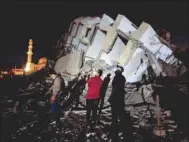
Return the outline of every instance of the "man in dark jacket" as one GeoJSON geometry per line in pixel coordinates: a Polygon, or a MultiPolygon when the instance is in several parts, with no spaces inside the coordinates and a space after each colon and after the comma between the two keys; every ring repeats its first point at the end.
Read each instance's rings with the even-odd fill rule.
{"type": "Polygon", "coordinates": [[[80,96],[85,88],[85,87],[87,80],[86,78],[88,77],[85,75],[83,77],[82,75],[78,82],[76,86],[77,90],[76,88],[77,92],[76,90],[77,94],[76,92],[76,107],[75,105],[76,109],[77,109],[79,105],[80,101],[80,96]]]}
{"type": "Polygon", "coordinates": [[[100,115],[104,105],[104,100],[106,93],[110,80],[110,78],[111,74],[108,74],[104,79],[103,83],[101,87],[100,94],[100,106],[98,115],[100,115]]]}
{"type": "Polygon", "coordinates": [[[108,101],[109,101],[111,105],[112,117],[112,132],[111,136],[112,142],[116,142],[119,141],[118,138],[118,134],[117,125],[118,119],[119,117],[120,121],[124,136],[124,142],[127,142],[129,139],[129,142],[132,142],[132,133],[128,130],[132,128],[131,126],[130,117],[126,115],[125,108],[125,101],[124,103],[125,98],[125,94],[126,92],[124,88],[125,88],[126,78],[122,75],[123,69],[122,67],[118,67],[117,71],[115,72],[115,76],[112,83],[112,92],[110,97],[108,101]]]}

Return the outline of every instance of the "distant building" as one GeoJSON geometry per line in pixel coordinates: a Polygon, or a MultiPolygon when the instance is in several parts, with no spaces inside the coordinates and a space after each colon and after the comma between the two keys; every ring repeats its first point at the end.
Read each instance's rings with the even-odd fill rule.
{"type": "Polygon", "coordinates": [[[22,69],[13,69],[11,70],[13,74],[14,75],[24,75],[24,70],[22,69]]]}
{"type": "Polygon", "coordinates": [[[13,76],[11,75],[16,75],[20,76],[23,75],[27,74],[26,75],[40,70],[46,66],[47,62],[47,58],[43,57],[39,59],[38,64],[32,63],[32,59],[33,51],[32,53],[33,45],[33,40],[31,39],[30,38],[29,43],[27,55],[27,60],[26,65],[24,69],[20,68],[16,68],[15,66],[15,68],[10,70],[11,71],[1,71],[0,74],[0,78],[3,78],[4,75],[8,75],[13,76]]]}
{"type": "Polygon", "coordinates": [[[30,38],[29,43],[27,55],[27,61],[26,66],[24,70],[25,74],[29,74],[40,70],[45,67],[47,63],[47,59],[44,57],[40,58],[38,62],[38,64],[32,63],[32,59],[33,51],[32,53],[33,45],[33,40],[31,39],[30,38]]]}

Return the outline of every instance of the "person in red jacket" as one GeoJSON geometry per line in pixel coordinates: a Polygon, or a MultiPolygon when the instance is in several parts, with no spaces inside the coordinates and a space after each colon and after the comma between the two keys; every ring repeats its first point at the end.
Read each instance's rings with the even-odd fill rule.
{"type": "Polygon", "coordinates": [[[100,95],[100,89],[101,87],[103,82],[101,78],[100,78],[102,75],[103,71],[101,69],[97,69],[99,70],[97,71],[95,77],[90,78],[87,83],[88,86],[88,90],[86,96],[86,111],[87,111],[86,115],[87,123],[90,127],[92,129],[93,126],[96,125],[97,121],[97,112],[98,106],[100,95]],[[91,116],[91,111],[92,113],[92,119],[91,116]]]}

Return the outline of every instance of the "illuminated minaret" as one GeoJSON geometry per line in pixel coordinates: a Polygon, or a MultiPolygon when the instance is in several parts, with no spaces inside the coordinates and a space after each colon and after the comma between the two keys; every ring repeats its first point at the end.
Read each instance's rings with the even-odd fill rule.
{"type": "Polygon", "coordinates": [[[32,57],[33,53],[32,54],[33,44],[33,40],[31,39],[30,38],[29,43],[27,55],[27,61],[25,71],[28,72],[31,70],[32,57]]]}

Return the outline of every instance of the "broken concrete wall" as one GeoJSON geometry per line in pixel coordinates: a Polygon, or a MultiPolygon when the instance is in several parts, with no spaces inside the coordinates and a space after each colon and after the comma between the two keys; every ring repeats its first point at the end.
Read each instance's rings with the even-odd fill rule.
{"type": "Polygon", "coordinates": [[[128,40],[126,39],[123,40],[127,40],[127,42],[122,40],[122,39],[124,38],[120,39],[119,32],[117,31],[121,31],[123,33],[130,33],[136,30],[136,29],[133,25],[131,21],[126,18],[125,16],[118,14],[118,15],[113,25],[114,26],[104,26],[104,25],[100,27],[101,29],[107,31],[107,33],[105,39],[101,42],[102,50],[106,53],[103,53],[101,59],[105,60],[107,63],[111,65],[116,62],[117,63],[119,63],[120,59],[120,55],[121,57],[123,50],[124,52],[125,45],[127,44],[128,40]]]}
{"type": "MultiPolygon", "coordinates": [[[[177,68],[182,63],[175,58],[172,52],[166,45],[162,44],[153,28],[147,23],[143,22],[138,29],[132,22],[123,15],[118,14],[115,21],[107,15],[103,14],[102,18],[96,17],[81,17],[74,20],[77,30],[73,28],[69,28],[73,30],[69,32],[72,38],[71,44],[76,47],[76,50],[80,51],[81,50],[85,52],[85,61],[92,60],[96,60],[99,56],[101,61],[104,61],[107,65],[111,66],[117,64],[119,64],[123,66],[125,70],[124,75],[127,79],[127,81],[131,83],[141,81],[142,75],[147,73],[147,68],[150,64],[154,70],[154,71],[157,76],[166,68],[157,60],[161,60],[166,63],[177,68]],[[100,55],[102,50],[104,52],[100,55]],[[143,61],[141,64],[141,59],[143,61]]],[[[70,42],[71,38],[67,40],[70,42]]]]}
{"type": "Polygon", "coordinates": [[[70,36],[76,37],[74,36],[76,36],[79,25],[79,24],[84,18],[85,17],[80,17],[76,19],[72,22],[72,23],[69,30],[70,36]]]}
{"type": "Polygon", "coordinates": [[[90,17],[86,17],[85,19],[81,21],[83,25],[84,25],[80,34],[79,33],[79,38],[82,39],[83,37],[87,37],[90,38],[90,36],[92,33],[91,34],[91,30],[98,22],[99,24],[100,18],[101,17],[93,17],[95,18],[90,17]]]}
{"type": "Polygon", "coordinates": [[[101,42],[102,42],[105,37],[106,33],[105,35],[106,32],[103,32],[101,28],[100,30],[100,28],[105,26],[106,27],[113,23],[114,22],[113,19],[112,19],[108,16],[104,14],[103,15],[100,21],[98,27],[97,25],[93,25],[95,26],[94,29],[94,34],[95,35],[91,36],[91,46],[90,44],[86,52],[86,56],[87,58],[91,58],[96,59],[96,57],[97,57],[99,53],[102,48],[101,42]]]}
{"type": "Polygon", "coordinates": [[[125,45],[119,37],[117,37],[112,49],[109,54],[103,53],[101,57],[101,59],[105,61],[107,64],[112,65],[115,63],[118,63],[119,61],[119,59],[124,49],[125,45]]]}
{"type": "Polygon", "coordinates": [[[99,23],[100,19],[99,17],[93,17],[95,18],[89,17],[85,18],[85,19],[81,21],[83,25],[81,32],[80,31],[80,34],[78,30],[79,35],[76,38],[81,42],[79,42],[77,50],[82,50],[86,51],[88,46],[90,43],[91,36],[93,35],[94,30],[93,26],[94,28],[96,24],[99,23]]]}
{"type": "Polygon", "coordinates": [[[118,31],[119,34],[119,30],[120,31],[125,34],[126,34],[126,35],[131,33],[135,31],[136,31],[137,27],[126,17],[123,15],[118,14],[117,19],[121,19],[119,21],[118,29],[117,27],[118,31]]]}
{"type": "MultiPolygon", "coordinates": [[[[177,59],[173,54],[172,50],[167,46],[161,42],[153,28],[148,24],[144,22],[142,22],[142,23],[136,32],[135,31],[132,35],[135,39],[139,41],[150,51],[151,51],[154,56],[157,60],[161,60],[166,63],[170,65],[174,68],[179,68],[179,65],[182,65],[182,62],[177,59]]],[[[184,70],[184,67],[183,68],[184,70]]]]}
{"type": "Polygon", "coordinates": [[[72,47],[76,48],[77,46],[77,41],[74,40],[75,35],[76,36],[78,28],[79,28],[79,24],[84,18],[85,17],[80,17],[76,19],[70,24],[70,25],[67,38],[64,40],[66,40],[65,43],[66,47],[72,47]]]}
{"type": "Polygon", "coordinates": [[[72,75],[77,75],[79,72],[82,65],[83,59],[83,52],[81,51],[73,51],[72,53],[68,54],[65,56],[64,56],[57,60],[57,61],[54,68],[57,74],[58,73],[66,73],[72,75]]]}
{"type": "Polygon", "coordinates": [[[127,81],[127,82],[132,83],[136,82],[142,79],[142,75],[146,73],[146,71],[148,63],[148,59],[146,58],[144,50],[143,50],[139,48],[137,48],[133,54],[131,58],[126,66],[124,66],[124,71],[123,75],[126,77],[127,81]],[[141,58],[143,61],[143,63],[141,63],[141,58]]]}
{"type": "Polygon", "coordinates": [[[106,37],[105,38],[102,42],[101,45],[104,52],[109,53],[109,52],[112,48],[113,44],[115,41],[118,34],[117,30],[118,32],[119,30],[123,32],[124,33],[129,33],[136,30],[136,28],[131,25],[131,23],[125,16],[118,14],[118,15],[115,21],[112,26],[103,26],[105,25],[101,26],[100,25],[100,29],[106,31],[107,31],[106,37]]]}
{"type": "MultiPolygon", "coordinates": [[[[104,14],[102,17],[102,21],[100,23],[100,17],[82,17],[78,18],[72,22],[71,26],[70,27],[69,32],[71,33],[69,38],[67,42],[71,44],[74,47],[76,47],[76,50],[82,50],[86,51],[88,48],[88,44],[90,44],[92,38],[93,40],[94,36],[94,31],[96,35],[96,26],[97,24],[101,24],[106,25],[105,21],[107,18],[110,22],[111,18],[104,14]]],[[[108,22],[107,23],[108,25],[108,22]]]]}
{"type": "Polygon", "coordinates": [[[115,22],[114,21],[112,18],[105,14],[103,14],[101,20],[99,24],[100,27],[109,25],[115,22]]]}
{"type": "Polygon", "coordinates": [[[135,39],[136,39],[143,43],[143,45],[149,49],[156,57],[162,59],[164,62],[166,58],[172,54],[172,51],[158,39],[158,37],[156,33],[150,25],[144,22],[142,22],[142,23],[134,35],[133,35],[135,39]],[[160,54],[157,54],[158,53],[160,54]]]}
{"type": "Polygon", "coordinates": [[[137,47],[135,46],[133,42],[129,40],[127,44],[124,48],[121,55],[120,56],[119,61],[120,65],[124,66],[124,65],[128,64],[129,61],[137,47]]]}
{"type": "Polygon", "coordinates": [[[101,49],[101,44],[100,44],[103,39],[105,38],[105,34],[99,29],[98,28],[95,36],[94,34],[94,38],[91,44],[92,45],[89,45],[88,49],[87,49],[85,57],[91,59],[96,59],[96,58],[98,55],[101,49]]]}

